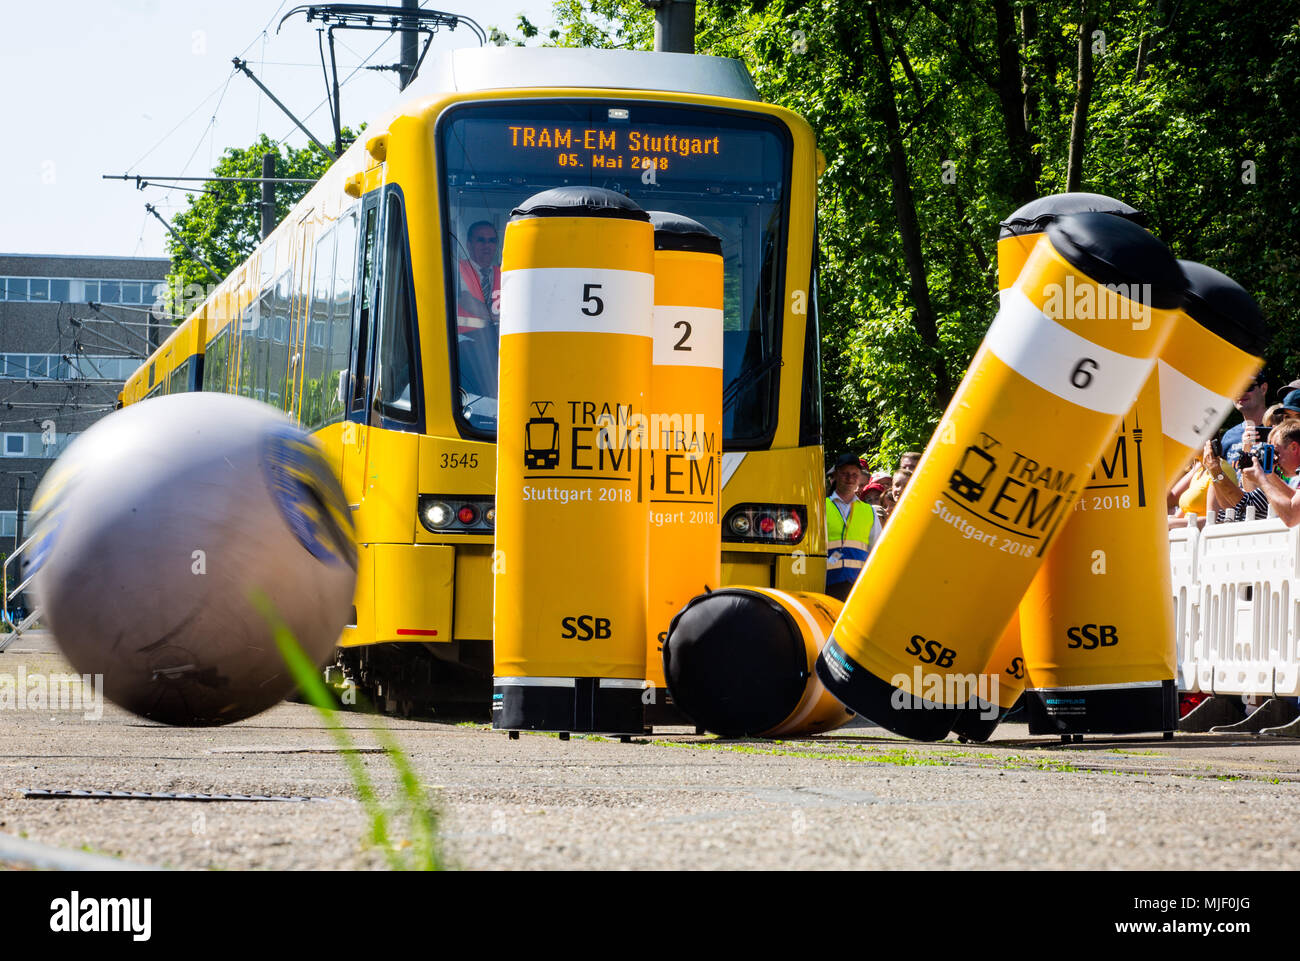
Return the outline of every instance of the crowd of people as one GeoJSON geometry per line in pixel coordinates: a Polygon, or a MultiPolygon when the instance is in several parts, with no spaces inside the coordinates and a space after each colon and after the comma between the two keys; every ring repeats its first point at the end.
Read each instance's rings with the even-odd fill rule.
{"type": "Polygon", "coordinates": [[[896,470],[873,472],[866,459],[850,453],[839,455],[828,478],[829,492],[826,499],[828,544],[827,593],[840,600],[845,600],[909,481],[921,456],[920,452],[905,452],[900,459],[896,470]]]}
{"type": "MultiPolygon", "coordinates": [[[[1218,523],[1278,517],[1289,527],[1300,526],[1300,379],[1278,388],[1273,405],[1268,404],[1270,385],[1262,372],[1234,404],[1242,420],[1207,443],[1168,494],[1169,527],[1185,526],[1192,518],[1200,525],[1211,511],[1218,523]]],[[[880,536],[921,458],[920,452],[904,452],[894,470],[873,471],[867,459],[848,452],[839,456],[829,474],[826,507],[828,543],[827,593],[844,601],[880,536]]]]}
{"type": "Polygon", "coordinates": [[[1300,525],[1300,379],[1278,389],[1278,402],[1268,406],[1269,383],[1262,373],[1234,404],[1243,421],[1226,430],[1221,437],[1210,439],[1169,493],[1170,528],[1184,526],[1194,517],[1199,525],[1212,511],[1217,523],[1276,517],[1289,526],[1300,525]]]}

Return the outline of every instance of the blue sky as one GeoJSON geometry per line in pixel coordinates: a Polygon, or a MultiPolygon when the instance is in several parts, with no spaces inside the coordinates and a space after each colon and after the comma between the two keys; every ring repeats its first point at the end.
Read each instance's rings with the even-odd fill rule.
{"type": "MultiPolygon", "coordinates": [[[[260,132],[300,147],[306,138],[243,74],[232,75],[231,57],[240,55],[275,93],[326,143],[332,135],[315,29],[300,13],[276,33],[279,18],[302,0],[65,0],[56,4],[6,3],[4,31],[0,31],[0,94],[6,137],[0,156],[0,182],[6,185],[6,200],[0,211],[0,253],[164,256],[163,228],[143,210],[148,201],[166,214],[184,205],[183,192],[158,188],[137,191],[133,184],[99,179],[102,174],[205,175],[226,145],[247,145],[260,132]]],[[[470,15],[486,29],[495,25],[512,32],[519,12],[543,27],[552,23],[550,0],[428,0],[425,6],[470,15]]],[[[355,125],[399,97],[395,73],[360,70],[342,89],[343,121],[355,125]]],[[[397,63],[399,40],[378,32],[336,33],[341,79],[382,43],[369,64],[397,63]]],[[[437,34],[428,58],[478,42],[466,28],[437,34]]]]}

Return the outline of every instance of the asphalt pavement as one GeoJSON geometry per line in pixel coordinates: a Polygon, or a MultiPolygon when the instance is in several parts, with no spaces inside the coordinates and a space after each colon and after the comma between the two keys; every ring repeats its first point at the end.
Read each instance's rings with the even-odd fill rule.
{"type": "MultiPolygon", "coordinates": [[[[1024,725],[1003,725],[985,745],[907,742],[863,722],[821,737],[775,741],[724,740],[676,727],[625,744],[606,738],[525,734],[514,741],[482,724],[404,720],[353,713],[336,714],[355,752],[346,756],[313,707],[286,702],[254,718],[221,728],[177,729],[146,722],[107,704],[99,720],[71,711],[0,710],[0,864],[24,866],[72,852],[126,864],[191,869],[384,868],[419,851],[419,837],[382,732],[390,732],[437,808],[439,845],[448,866],[470,869],[1194,868],[1283,869],[1300,867],[1300,740],[1212,736],[1089,738],[1077,745],[1028,736],[1024,725]],[[349,771],[348,759],[360,764],[387,811],[387,851],[373,840],[373,823],[349,771]],[[272,797],[267,800],[127,799],[120,792],[272,797]],[[119,797],[23,797],[29,791],[119,792],[119,797]]],[[[69,669],[44,639],[23,639],[0,658],[0,674],[56,672],[69,669]]]]}

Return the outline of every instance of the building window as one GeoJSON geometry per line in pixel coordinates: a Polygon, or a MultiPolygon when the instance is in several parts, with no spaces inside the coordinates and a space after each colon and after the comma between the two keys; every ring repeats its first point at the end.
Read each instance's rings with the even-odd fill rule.
{"type": "Polygon", "coordinates": [[[25,434],[21,433],[7,433],[3,435],[3,445],[4,455],[10,457],[21,457],[26,456],[27,450],[27,438],[25,434]]]}
{"type": "Polygon", "coordinates": [[[153,306],[163,285],[156,281],[102,280],[93,279],[36,277],[0,277],[0,300],[23,302],[96,302],[109,304],[153,306]]]}

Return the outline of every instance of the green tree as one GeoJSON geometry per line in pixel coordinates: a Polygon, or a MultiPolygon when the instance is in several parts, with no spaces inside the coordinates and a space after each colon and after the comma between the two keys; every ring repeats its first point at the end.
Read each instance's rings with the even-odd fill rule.
{"type": "MultiPolygon", "coordinates": [[[[809,121],[828,160],[819,195],[827,447],[866,451],[882,465],[926,441],[993,316],[997,223],[1029,199],[1071,187],[1114,195],[1148,212],[1150,228],[1180,256],[1209,264],[1236,278],[1254,294],[1277,331],[1267,359],[1276,384],[1300,374],[1300,324],[1291,318],[1300,277],[1300,0],[1257,6],[1214,0],[1189,5],[1167,0],[1079,0],[1069,6],[1024,0],[875,0],[710,0],[697,6],[697,52],[742,59],[765,100],[791,108],[809,121]]],[[[559,0],[549,43],[648,50],[653,40],[653,15],[636,0],[559,0]]]]}
{"type": "MultiPolygon", "coordinates": [[[[172,227],[223,278],[253,252],[260,240],[260,186],[259,182],[210,182],[201,193],[187,193],[188,206],[172,218],[172,227]]],[[[261,177],[263,154],[276,155],[276,177],[318,179],[329,167],[334,159],[313,144],[299,149],[277,143],[262,134],[251,146],[226,148],[211,174],[215,177],[261,177]]],[[[198,305],[193,292],[217,282],[205,266],[192,256],[184,245],[168,234],[167,244],[172,263],[168,278],[169,308],[174,315],[182,315],[198,305]]],[[[310,183],[276,184],[276,223],[282,220],[311,187],[310,183]]],[[[356,138],[352,131],[344,128],[344,143],[356,138]]]]}

